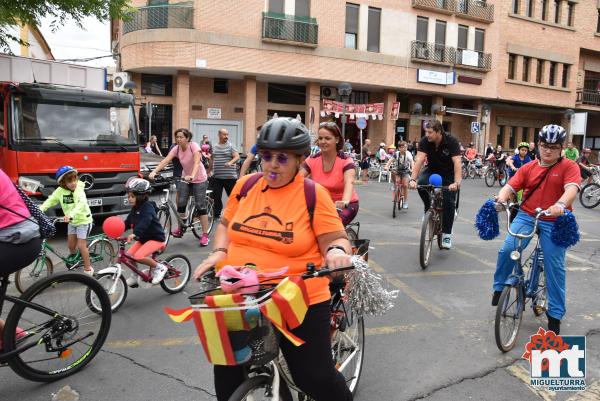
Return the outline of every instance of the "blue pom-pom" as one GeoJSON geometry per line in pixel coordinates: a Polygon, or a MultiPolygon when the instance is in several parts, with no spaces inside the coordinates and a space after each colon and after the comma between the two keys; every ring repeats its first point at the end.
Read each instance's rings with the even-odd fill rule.
{"type": "Polygon", "coordinates": [[[479,236],[482,240],[492,240],[498,236],[500,232],[499,227],[499,223],[497,211],[496,212],[494,201],[489,198],[479,210],[476,216],[475,222],[475,226],[478,230],[479,236]]]}
{"type": "Polygon", "coordinates": [[[558,217],[554,223],[551,234],[551,239],[554,244],[560,247],[567,248],[573,246],[579,241],[580,237],[577,221],[573,213],[568,210],[565,210],[565,214],[558,217]]]}
{"type": "Polygon", "coordinates": [[[429,178],[429,184],[435,186],[435,187],[439,187],[442,186],[442,177],[438,174],[431,174],[429,178]]]}

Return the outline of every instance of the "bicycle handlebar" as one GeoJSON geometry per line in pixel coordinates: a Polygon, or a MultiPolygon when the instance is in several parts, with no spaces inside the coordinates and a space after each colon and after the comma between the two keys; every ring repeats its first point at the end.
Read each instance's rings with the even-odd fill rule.
{"type": "Polygon", "coordinates": [[[438,188],[445,189],[449,189],[449,186],[436,186],[429,184],[426,184],[422,185],[417,185],[417,189],[433,189],[438,188]]]}
{"type": "Polygon", "coordinates": [[[510,212],[517,204],[513,202],[495,202],[496,210],[499,211],[506,211],[507,215],[507,230],[510,235],[517,238],[522,239],[532,238],[536,232],[539,221],[541,216],[544,215],[549,216],[550,212],[541,208],[536,208],[535,211],[536,213],[533,230],[529,233],[526,234],[522,233],[515,233],[511,231],[510,224],[510,212]]]}

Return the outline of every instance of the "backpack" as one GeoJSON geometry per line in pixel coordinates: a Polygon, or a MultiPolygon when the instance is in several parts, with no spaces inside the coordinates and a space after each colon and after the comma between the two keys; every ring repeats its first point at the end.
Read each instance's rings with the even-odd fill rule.
{"type": "Polygon", "coordinates": [[[56,234],[56,228],[52,221],[40,209],[15,183],[16,189],[30,213],[32,217],[27,217],[17,212],[0,205],[0,207],[28,220],[38,225],[41,238],[46,239],[52,237],[56,234]]]}
{"type": "MultiPolygon", "coordinates": [[[[316,202],[316,192],[315,183],[312,179],[304,178],[304,192],[311,228],[313,224],[314,213],[316,202]]],[[[258,181],[263,175],[262,173],[255,173],[248,178],[244,183],[239,193],[236,197],[238,201],[246,196],[251,189],[258,181]]]]}

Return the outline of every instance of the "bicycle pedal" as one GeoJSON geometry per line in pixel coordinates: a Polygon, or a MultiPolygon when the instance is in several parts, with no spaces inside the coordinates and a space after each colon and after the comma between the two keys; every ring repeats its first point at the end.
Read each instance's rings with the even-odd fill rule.
{"type": "Polygon", "coordinates": [[[533,308],[534,314],[537,316],[539,316],[546,312],[546,308],[543,307],[538,305],[534,305],[533,308]]]}

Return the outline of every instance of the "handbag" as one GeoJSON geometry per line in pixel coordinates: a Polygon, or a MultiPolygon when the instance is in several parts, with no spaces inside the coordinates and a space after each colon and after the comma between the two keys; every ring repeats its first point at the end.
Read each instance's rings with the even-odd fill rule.
{"type": "Polygon", "coordinates": [[[7,208],[1,205],[0,207],[13,213],[38,225],[39,226],[40,236],[44,239],[52,237],[56,234],[56,228],[52,221],[41,210],[16,184],[15,187],[29,211],[33,219],[25,216],[13,210],[7,208]]]}

